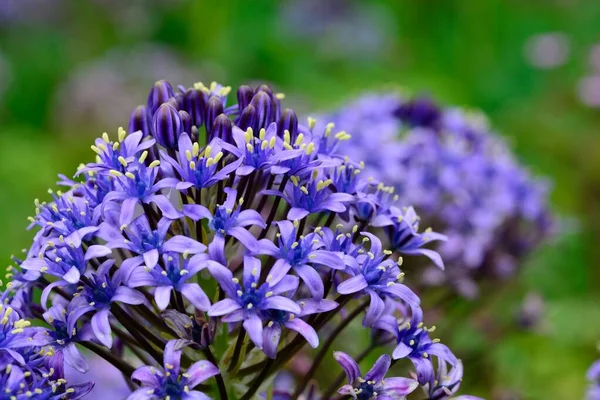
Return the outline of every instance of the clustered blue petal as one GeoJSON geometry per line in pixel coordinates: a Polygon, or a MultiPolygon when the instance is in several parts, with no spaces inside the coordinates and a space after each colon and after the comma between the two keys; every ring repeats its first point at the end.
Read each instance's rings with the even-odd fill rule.
{"type": "Polygon", "coordinates": [[[419,297],[403,282],[402,255],[425,256],[444,267],[439,254],[427,246],[447,238],[428,229],[419,233],[419,216],[385,185],[364,175],[367,165],[338,153],[351,136],[345,131],[335,132],[333,123],[322,126],[310,117],[304,126],[293,110],[281,108],[281,97],[264,84],[256,88],[241,86],[236,93],[237,103],[229,103],[230,86],[196,84],[189,89],[158,80],[152,88],[146,102],[131,113],[130,131],[119,128],[115,137],[105,133],[91,146],[96,160],[80,167],[73,179],[60,175],[59,184],[65,191],[51,191],[49,202],[35,200],[36,212],[29,226],[39,228],[23,260],[15,258],[0,307],[0,382],[4,383],[8,398],[77,399],[88,393],[94,384],[67,385],[63,371],[65,365],[81,373],[95,374],[83,346],[112,364],[128,380],[129,400],[151,399],[190,400],[235,394],[244,400],[260,395],[271,375],[295,367],[290,362],[307,343],[318,351],[308,372],[288,395],[277,385],[265,395],[297,397],[306,389],[307,399],[329,398],[340,386],[334,381],[323,395],[309,383],[340,332],[364,312],[363,325],[374,332],[386,332],[398,344],[391,357],[384,354],[364,377],[355,361],[343,352],[334,353],[349,379],[338,393],[360,399],[402,399],[421,385],[431,400],[448,398],[458,390],[463,366],[447,347],[430,338],[423,325],[419,297]],[[384,378],[394,359],[409,359],[414,365],[418,378],[384,378]]]}
{"type": "MultiPolygon", "coordinates": [[[[380,215],[378,208],[387,209],[389,205],[382,194],[391,193],[419,210],[424,221],[439,228],[448,239],[437,246],[448,271],[429,269],[422,275],[422,283],[434,286],[448,281],[464,296],[473,297],[478,293],[477,278],[482,277],[504,277],[512,275],[522,259],[552,233],[553,219],[548,204],[549,183],[534,177],[516,160],[500,137],[492,132],[482,114],[457,108],[443,108],[424,96],[408,99],[394,93],[365,95],[324,117],[330,123],[321,129],[325,132],[321,140],[331,144],[331,127],[335,126],[344,132],[333,145],[319,147],[319,152],[331,156],[346,155],[357,161],[363,161],[364,173],[375,181],[391,186],[378,185],[378,193],[362,196],[358,214],[363,219],[395,227],[387,232],[393,247],[408,254],[417,252],[431,258],[438,267],[442,267],[441,258],[427,250],[419,251],[422,237],[416,233],[417,216],[411,208],[392,214],[392,221],[386,221],[386,212],[380,215]]],[[[430,240],[437,240],[441,236],[426,234],[430,240]]]]}

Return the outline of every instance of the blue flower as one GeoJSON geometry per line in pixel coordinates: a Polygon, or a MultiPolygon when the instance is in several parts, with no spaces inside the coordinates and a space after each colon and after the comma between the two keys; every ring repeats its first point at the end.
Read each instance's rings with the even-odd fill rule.
{"type": "Polygon", "coordinates": [[[243,326],[254,344],[259,348],[263,348],[263,322],[269,320],[269,313],[280,311],[296,314],[302,313],[301,307],[289,298],[280,295],[287,292],[294,291],[298,288],[298,278],[290,275],[275,277],[267,276],[266,281],[259,285],[259,281],[261,273],[261,261],[253,257],[247,256],[244,259],[244,275],[242,285],[233,275],[229,269],[215,262],[210,262],[208,266],[211,275],[218,281],[221,288],[228,297],[212,305],[208,311],[208,316],[222,316],[221,320],[228,323],[243,322],[243,326]]]}
{"type": "Polygon", "coordinates": [[[23,357],[17,350],[27,347],[36,346],[44,346],[47,342],[46,331],[41,328],[31,326],[31,321],[23,320],[17,311],[9,305],[0,304],[0,354],[7,354],[19,363],[23,365],[25,361],[23,357]]]}
{"type": "Polygon", "coordinates": [[[413,207],[408,207],[401,211],[395,208],[391,210],[393,214],[391,215],[392,225],[385,226],[391,246],[395,250],[403,254],[412,255],[424,255],[429,258],[440,268],[444,269],[444,264],[438,252],[421,247],[432,241],[443,241],[447,240],[447,236],[434,232],[430,228],[422,233],[418,233],[419,225],[419,218],[413,207]]]}
{"type": "Polygon", "coordinates": [[[212,186],[218,182],[224,180],[233,172],[238,168],[243,160],[236,160],[221,168],[219,167],[223,154],[221,147],[216,140],[212,142],[201,153],[198,143],[192,143],[188,134],[181,134],[178,140],[178,155],[177,160],[162,152],[161,157],[173,168],[182,181],[175,181],[169,180],[173,188],[180,190],[185,190],[191,188],[195,188],[200,189],[212,186]]]}
{"type": "Polygon", "coordinates": [[[160,162],[156,161],[152,162],[148,167],[139,160],[128,165],[127,172],[123,173],[116,170],[111,170],[110,173],[122,189],[122,191],[113,191],[106,195],[103,201],[103,207],[106,207],[109,203],[117,201],[121,203],[119,221],[120,225],[126,225],[130,223],[134,216],[135,208],[138,204],[149,204],[154,203],[161,211],[164,216],[171,219],[177,219],[182,215],[175,208],[164,194],[156,194],[162,189],[175,186],[177,181],[173,178],[165,178],[157,180],[160,162]]]}
{"type": "Polygon", "coordinates": [[[317,348],[319,344],[319,340],[317,332],[306,322],[300,318],[305,316],[334,310],[338,306],[337,302],[330,300],[316,300],[311,298],[298,300],[297,303],[301,309],[301,313],[297,314],[281,310],[266,310],[265,315],[268,321],[266,326],[263,330],[263,350],[268,357],[275,359],[277,355],[278,348],[284,328],[295,331],[304,337],[313,348],[317,348]]]}
{"type": "Polygon", "coordinates": [[[63,244],[56,247],[52,246],[44,252],[40,252],[39,257],[32,257],[25,260],[21,265],[22,268],[39,272],[57,277],[66,284],[74,284],[78,283],[82,275],[86,272],[89,260],[100,257],[105,257],[112,253],[111,249],[102,245],[92,245],[84,252],[83,248],[70,245],[63,244]]]}
{"type": "Polygon", "coordinates": [[[121,275],[118,271],[111,277],[110,270],[114,263],[111,259],[101,265],[96,272],[90,275],[81,292],[78,293],[71,304],[73,314],[68,325],[69,332],[73,330],[78,319],[89,312],[93,312],[91,319],[91,325],[94,336],[106,347],[111,348],[113,343],[112,331],[109,320],[111,303],[116,302],[132,305],[138,305],[144,303],[145,299],[144,295],[140,292],[123,285],[121,275]]]}
{"type": "Polygon", "coordinates": [[[75,344],[81,340],[87,339],[89,335],[84,332],[87,330],[79,330],[76,323],[73,319],[77,317],[77,314],[68,312],[60,303],[53,306],[43,314],[44,320],[52,327],[48,332],[49,338],[48,343],[53,349],[55,353],[52,357],[64,357],[65,362],[77,371],[84,373],[88,371],[89,365],[77,348],[75,344]]]}
{"type": "Polygon", "coordinates": [[[418,385],[416,381],[408,378],[387,378],[385,377],[391,365],[391,358],[387,355],[383,355],[377,359],[372,368],[363,376],[357,363],[346,353],[338,351],[333,353],[336,360],[344,370],[348,380],[348,384],[341,387],[338,391],[339,395],[348,396],[360,400],[383,399],[394,399],[401,400],[414,391],[418,385]]]}
{"type": "Polygon", "coordinates": [[[92,150],[97,154],[98,162],[89,164],[79,172],[96,171],[102,171],[107,172],[111,170],[115,170],[125,173],[127,164],[132,162],[146,150],[151,148],[155,143],[154,139],[143,140],[143,132],[139,131],[128,134],[123,128],[118,128],[118,141],[111,141],[106,133],[100,138],[96,139],[95,144],[91,146],[92,150]]]}
{"type": "Polygon", "coordinates": [[[275,190],[265,190],[262,194],[282,196],[291,207],[287,217],[290,220],[300,220],[310,214],[317,213],[324,211],[339,213],[346,211],[346,206],[355,199],[353,195],[346,193],[335,193],[329,187],[333,181],[329,180],[316,180],[313,173],[313,178],[305,182],[301,182],[297,177],[292,177],[290,183],[288,183],[283,193],[275,190]]]}
{"type": "Polygon", "coordinates": [[[424,385],[434,380],[435,376],[434,366],[431,360],[431,356],[436,356],[439,362],[446,362],[454,366],[458,363],[457,359],[448,348],[448,347],[440,343],[438,339],[431,339],[429,334],[432,330],[425,327],[422,320],[422,310],[418,307],[411,308],[412,314],[411,319],[398,324],[395,318],[390,315],[383,316],[374,324],[375,328],[382,329],[394,335],[396,339],[397,345],[392,354],[393,359],[408,358],[414,365],[417,373],[417,377],[419,384],[424,385]]]}
{"type": "Polygon", "coordinates": [[[304,149],[286,149],[283,142],[277,135],[277,124],[271,123],[266,130],[263,127],[256,138],[251,127],[245,132],[234,126],[232,133],[236,147],[222,141],[220,142],[221,146],[243,162],[236,170],[236,175],[243,176],[247,175],[256,170],[261,170],[270,171],[274,174],[283,174],[290,170],[290,166],[278,165],[285,161],[289,161],[306,153],[304,149]]]}
{"type": "Polygon", "coordinates": [[[127,249],[135,255],[123,261],[120,267],[126,279],[134,268],[144,263],[147,268],[154,268],[158,262],[161,255],[170,252],[176,252],[182,254],[195,254],[206,251],[206,246],[189,237],[182,235],[177,235],[167,238],[168,233],[173,221],[167,218],[160,218],[155,229],[151,228],[147,215],[141,215],[129,224],[118,228],[108,223],[103,223],[98,236],[107,241],[106,247],[113,249],[127,249]]]}
{"type": "Polygon", "coordinates": [[[130,276],[127,282],[128,286],[134,288],[145,286],[146,287],[155,287],[154,296],[157,305],[160,310],[166,309],[169,304],[171,297],[171,291],[174,290],[180,293],[187,299],[198,309],[206,312],[211,305],[210,301],[198,283],[188,281],[193,278],[202,270],[207,266],[208,255],[202,254],[198,254],[190,258],[185,254],[181,262],[179,254],[167,254],[163,255],[163,261],[162,265],[146,266],[136,268],[130,276]]]}
{"type": "Polygon", "coordinates": [[[261,215],[256,210],[240,210],[241,202],[236,203],[237,190],[227,188],[223,190],[227,195],[225,202],[221,205],[217,205],[213,214],[205,207],[197,204],[184,206],[184,213],[191,218],[196,221],[203,219],[208,219],[208,226],[211,231],[214,232],[214,236],[208,247],[209,254],[213,260],[226,265],[226,262],[224,250],[225,246],[225,236],[229,235],[235,238],[241,243],[250,251],[254,253],[258,252],[258,242],[254,236],[245,228],[253,225],[265,228],[265,223],[261,215]]]}
{"type": "Polygon", "coordinates": [[[260,253],[273,256],[277,260],[269,272],[275,281],[286,275],[292,269],[299,276],[316,299],[322,299],[324,295],[323,281],[315,266],[320,265],[339,270],[345,267],[341,253],[335,253],[324,248],[324,244],[318,235],[314,233],[298,237],[298,224],[287,221],[281,221],[277,223],[279,230],[277,237],[277,245],[269,240],[260,240],[260,253]]]}
{"type": "Polygon", "coordinates": [[[371,326],[383,315],[385,308],[384,300],[387,296],[404,301],[412,307],[418,307],[420,300],[408,287],[398,282],[404,276],[400,271],[401,258],[398,263],[387,259],[391,253],[383,250],[380,240],[375,236],[369,233],[363,232],[364,237],[371,243],[370,251],[365,254],[358,255],[355,260],[346,270],[352,277],[339,284],[336,291],[341,294],[366,294],[370,296],[370,304],[363,323],[364,326],[371,326]]]}
{"type": "Polygon", "coordinates": [[[164,355],[164,366],[162,370],[149,366],[145,366],[138,368],[133,374],[131,378],[141,383],[141,387],[132,393],[127,400],[149,400],[169,398],[174,400],[176,399],[187,400],[206,400],[210,398],[200,391],[193,390],[196,386],[219,373],[219,369],[211,363],[207,361],[197,361],[184,371],[182,371],[180,362],[182,351],[176,349],[177,340],[168,342],[165,348],[164,355]]]}

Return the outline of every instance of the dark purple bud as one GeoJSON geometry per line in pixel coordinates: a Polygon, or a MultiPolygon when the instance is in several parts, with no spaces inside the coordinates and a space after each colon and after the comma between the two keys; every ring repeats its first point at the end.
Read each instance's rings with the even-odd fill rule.
{"type": "Polygon", "coordinates": [[[254,91],[251,87],[244,85],[239,87],[237,91],[237,97],[239,110],[244,110],[250,103],[254,95],[254,91]]]}
{"type": "Polygon", "coordinates": [[[251,104],[256,110],[256,121],[255,121],[257,130],[260,130],[262,128],[266,128],[269,124],[275,120],[275,115],[273,111],[273,102],[269,94],[263,91],[259,91],[253,98],[251,104]]]}
{"type": "Polygon", "coordinates": [[[183,126],[181,118],[178,111],[170,103],[163,103],[157,110],[153,118],[153,126],[155,138],[159,144],[168,149],[175,149],[177,146],[179,136],[183,131],[183,126]]]}
{"type": "Polygon", "coordinates": [[[260,92],[264,92],[268,94],[270,98],[274,98],[274,94],[271,88],[267,85],[263,85],[265,84],[261,85],[256,89],[255,95],[256,94],[260,92]]]}
{"type": "Polygon", "coordinates": [[[223,113],[224,109],[223,105],[222,100],[219,96],[213,96],[209,98],[206,109],[206,119],[205,124],[208,136],[210,136],[212,128],[216,119],[219,115],[223,113]]]}
{"type": "Polygon", "coordinates": [[[156,82],[150,91],[147,102],[148,110],[152,116],[161,105],[163,103],[167,101],[174,95],[172,87],[169,82],[165,80],[161,80],[156,82]]]}
{"type": "Polygon", "coordinates": [[[289,132],[292,141],[294,141],[297,135],[298,127],[298,119],[294,111],[290,109],[285,109],[282,114],[278,122],[277,127],[277,135],[281,138],[283,138],[285,129],[289,132]]]}
{"type": "Polygon", "coordinates": [[[271,122],[278,120],[280,116],[280,101],[279,99],[268,85],[261,85],[256,89],[256,93],[263,92],[268,94],[271,100],[271,110],[273,118],[271,122]]]}
{"type": "Polygon", "coordinates": [[[214,124],[211,131],[211,135],[208,137],[210,142],[215,136],[229,143],[233,143],[232,131],[233,127],[233,123],[229,117],[224,114],[220,114],[215,120],[214,124]]]}
{"type": "Polygon", "coordinates": [[[204,94],[201,90],[195,89],[190,89],[185,92],[183,101],[183,105],[181,108],[187,112],[191,116],[193,123],[196,127],[200,127],[203,123],[204,119],[206,104],[204,94]]]}
{"type": "Polygon", "coordinates": [[[179,110],[179,104],[176,98],[175,97],[171,97],[173,98],[169,98],[165,103],[162,104],[168,104],[175,108],[177,110],[179,110]]]}
{"type": "Polygon", "coordinates": [[[184,94],[182,93],[177,93],[169,100],[174,100],[177,105],[176,107],[178,110],[182,110],[183,109],[184,99],[184,94]]]}
{"type": "Polygon", "coordinates": [[[242,112],[238,118],[236,122],[237,126],[245,132],[249,127],[256,131],[256,118],[257,120],[256,109],[252,105],[248,105],[242,112]]]}
{"type": "Polygon", "coordinates": [[[193,122],[192,124],[192,120],[191,116],[185,111],[181,110],[178,112],[181,119],[183,130],[183,132],[190,134],[192,130],[193,122]]]}
{"type": "Polygon", "coordinates": [[[135,108],[132,113],[130,119],[128,129],[129,133],[140,131],[142,131],[144,136],[151,135],[151,118],[149,114],[146,106],[140,105],[135,108]]]}
{"type": "Polygon", "coordinates": [[[403,104],[395,111],[395,115],[403,122],[414,127],[425,127],[434,129],[438,128],[441,111],[429,98],[421,97],[412,100],[403,104]]]}

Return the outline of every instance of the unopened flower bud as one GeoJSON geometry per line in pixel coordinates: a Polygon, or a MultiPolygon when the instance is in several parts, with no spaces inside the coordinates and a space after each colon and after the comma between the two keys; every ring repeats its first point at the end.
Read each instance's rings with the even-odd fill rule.
{"type": "Polygon", "coordinates": [[[153,118],[153,122],[154,136],[159,144],[168,149],[174,149],[176,148],[179,136],[183,131],[183,124],[179,113],[170,103],[163,103],[157,110],[153,118]]]}
{"type": "Polygon", "coordinates": [[[151,118],[149,114],[146,106],[140,105],[135,108],[132,113],[130,119],[128,129],[129,133],[140,131],[142,131],[144,136],[151,135],[151,118]]]}
{"type": "Polygon", "coordinates": [[[158,80],[154,85],[150,91],[147,102],[148,109],[151,115],[153,115],[161,105],[166,102],[174,95],[173,90],[171,85],[168,81],[164,80],[158,80]]]}

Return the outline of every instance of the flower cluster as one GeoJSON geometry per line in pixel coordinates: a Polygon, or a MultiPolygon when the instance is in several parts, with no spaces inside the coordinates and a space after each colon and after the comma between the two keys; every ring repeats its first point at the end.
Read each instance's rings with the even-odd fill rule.
{"type": "MultiPolygon", "coordinates": [[[[552,222],[547,200],[548,184],[531,176],[512,156],[507,146],[491,132],[482,116],[456,108],[442,109],[426,98],[407,100],[396,94],[374,94],[365,96],[326,117],[337,128],[345,131],[353,140],[339,141],[329,149],[328,154],[342,154],[364,161],[366,174],[393,187],[381,189],[389,196],[397,195],[405,204],[411,204],[419,210],[423,223],[440,228],[449,239],[437,247],[448,269],[443,273],[437,268],[428,269],[422,278],[424,283],[437,284],[450,281],[463,296],[473,297],[478,294],[477,281],[488,278],[500,278],[512,275],[523,257],[537,247],[542,239],[549,235],[552,222]]],[[[414,216],[415,226],[420,221],[414,216]]]]}
{"type": "Polygon", "coordinates": [[[586,396],[586,400],[596,400],[600,399],[600,361],[595,361],[590,367],[587,372],[587,376],[586,377],[590,384],[586,396]]]}
{"type": "Polygon", "coordinates": [[[39,228],[24,260],[16,260],[5,292],[0,345],[4,387],[17,397],[79,398],[92,386],[67,386],[61,374],[65,364],[82,373],[90,369],[82,348],[89,349],[119,369],[132,389],[129,399],[206,399],[208,395],[246,400],[262,395],[275,396],[281,387],[271,380],[288,372],[299,378],[279,395],[295,398],[311,386],[311,397],[328,399],[336,392],[359,399],[402,399],[421,385],[428,399],[448,399],[458,390],[462,376],[462,362],[425,327],[419,297],[403,282],[402,255],[424,255],[442,267],[440,255],[424,246],[447,238],[432,231],[418,232],[418,217],[412,207],[405,207],[380,183],[363,179],[362,165],[332,152],[348,135],[328,125],[321,132],[313,119],[303,126],[292,109],[281,109],[282,96],[266,86],[238,88],[237,102],[229,103],[230,88],[215,84],[173,88],[166,80],[153,85],[146,103],[133,111],[128,131],[120,128],[116,135],[103,134],[91,147],[97,159],[80,167],[74,179],[61,176],[62,191],[51,191],[51,201],[35,201],[36,211],[30,226],[39,228]],[[350,355],[330,350],[337,336],[362,315],[362,326],[385,338],[369,348],[386,352],[364,377],[350,355]],[[349,382],[343,386],[343,375],[318,390],[311,383],[323,360],[333,355],[345,372],[349,382]],[[414,365],[415,373],[409,377],[385,377],[392,365],[398,362],[414,365]],[[289,361],[301,354],[313,356],[310,371],[301,374],[289,361]],[[39,320],[34,329],[23,317],[39,320]]]}

